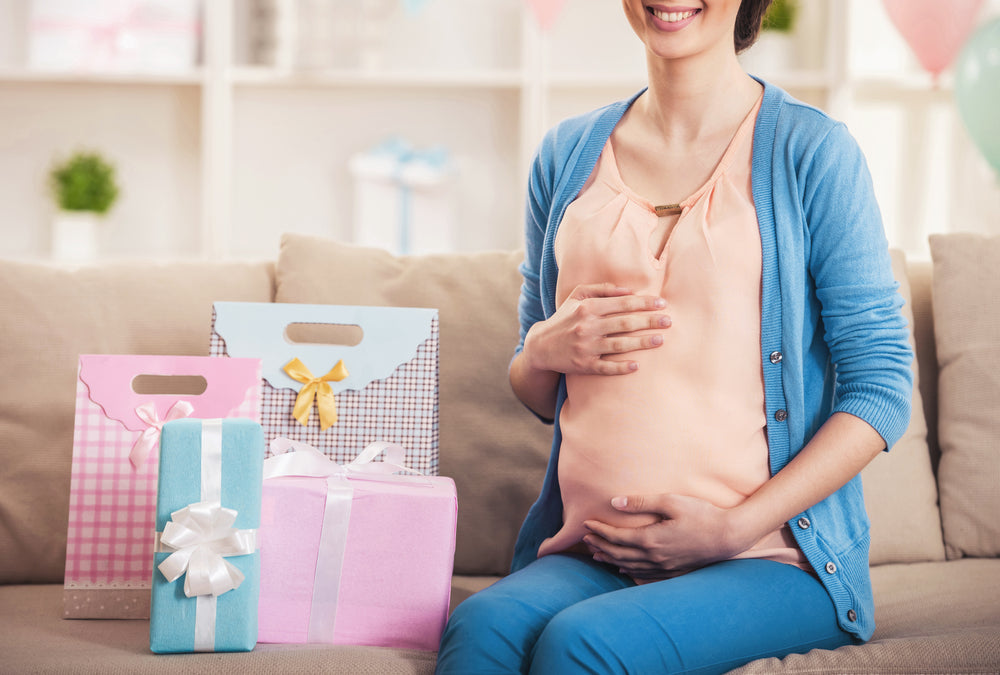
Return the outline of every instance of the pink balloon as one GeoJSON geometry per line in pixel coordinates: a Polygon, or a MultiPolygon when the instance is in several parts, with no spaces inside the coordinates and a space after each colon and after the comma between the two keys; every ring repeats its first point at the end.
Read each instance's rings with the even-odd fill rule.
{"type": "Polygon", "coordinates": [[[533,11],[542,29],[547,30],[551,28],[562,9],[565,0],[528,0],[528,5],[533,11]]]}
{"type": "Polygon", "coordinates": [[[915,54],[922,67],[936,77],[952,63],[974,27],[977,14],[983,4],[983,0],[882,0],[890,18],[915,54]]]}

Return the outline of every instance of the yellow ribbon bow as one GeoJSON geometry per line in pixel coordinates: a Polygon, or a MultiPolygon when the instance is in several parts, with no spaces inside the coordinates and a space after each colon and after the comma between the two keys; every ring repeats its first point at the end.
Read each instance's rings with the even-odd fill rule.
{"type": "Polygon", "coordinates": [[[313,376],[309,369],[296,357],[282,368],[291,378],[304,384],[297,396],[293,410],[293,417],[305,427],[308,423],[314,397],[319,411],[321,430],[325,430],[337,422],[337,413],[335,395],[328,382],[332,381],[339,382],[350,375],[341,359],[328,373],[318,378],[313,376]]]}

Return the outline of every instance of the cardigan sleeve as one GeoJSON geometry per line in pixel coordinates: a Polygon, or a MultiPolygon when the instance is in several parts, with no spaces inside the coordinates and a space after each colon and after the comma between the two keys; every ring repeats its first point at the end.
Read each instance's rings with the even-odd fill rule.
{"type": "Polygon", "coordinates": [[[545,318],[541,296],[541,262],[549,212],[551,191],[548,172],[545,168],[546,158],[551,155],[546,150],[547,139],[542,144],[533,161],[528,184],[525,212],[525,257],[520,266],[522,282],[518,305],[519,325],[519,341],[515,353],[519,353],[523,348],[525,336],[533,324],[545,318]]]}
{"type": "MultiPolygon", "coordinates": [[[[534,323],[545,319],[541,293],[541,263],[549,212],[551,179],[544,169],[544,158],[552,155],[545,153],[545,140],[533,160],[529,180],[525,213],[525,256],[519,268],[522,276],[522,282],[518,305],[519,329],[519,341],[515,350],[514,359],[523,350],[524,342],[528,331],[534,323]]],[[[553,420],[543,416],[528,408],[538,419],[547,424],[552,424],[553,420]]]]}
{"type": "Polygon", "coordinates": [[[913,376],[911,366],[913,358],[906,321],[901,312],[903,303],[892,271],[889,251],[867,164],[858,145],[843,124],[835,124],[815,147],[803,186],[803,205],[810,232],[809,267],[821,308],[824,336],[834,365],[836,380],[834,410],[850,413],[868,422],[882,437],[889,450],[908,427],[912,397],[913,376]]]}

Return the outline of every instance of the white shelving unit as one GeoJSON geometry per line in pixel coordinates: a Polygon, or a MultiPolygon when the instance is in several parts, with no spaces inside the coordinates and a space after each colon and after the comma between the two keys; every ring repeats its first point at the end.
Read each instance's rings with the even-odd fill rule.
{"type": "MultiPolygon", "coordinates": [[[[291,230],[351,240],[352,185],[347,159],[390,135],[400,135],[418,146],[444,144],[456,162],[459,230],[455,249],[515,248],[521,243],[524,184],[531,156],[544,131],[560,119],[633,93],[644,83],[643,51],[622,17],[620,4],[603,0],[577,0],[567,3],[555,27],[543,34],[521,0],[463,0],[461,13],[453,0],[431,0],[417,17],[396,9],[383,18],[385,34],[379,68],[364,68],[350,63],[306,71],[253,65],[249,56],[248,3],[241,0],[203,0],[202,60],[192,70],[168,75],[40,73],[26,68],[30,0],[0,0],[0,229],[0,257],[44,258],[48,249],[48,221],[52,208],[45,193],[45,175],[52,158],[79,146],[99,148],[118,163],[124,195],[107,223],[102,247],[108,256],[274,258],[280,233],[291,230]]],[[[851,16],[860,0],[807,0],[795,34],[796,64],[771,67],[760,75],[844,120],[870,105],[907,106],[946,96],[917,74],[856,74],[851,16]]]]}

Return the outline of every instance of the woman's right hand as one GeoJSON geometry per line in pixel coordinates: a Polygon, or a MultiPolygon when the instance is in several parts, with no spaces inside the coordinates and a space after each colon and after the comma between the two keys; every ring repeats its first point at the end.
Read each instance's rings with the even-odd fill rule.
{"type": "Polygon", "coordinates": [[[663,344],[664,337],[661,331],[669,327],[672,319],[664,312],[667,304],[662,297],[634,294],[631,290],[608,283],[577,286],[549,319],[534,324],[526,335],[523,350],[529,366],[534,370],[570,374],[621,375],[636,371],[638,362],[627,358],[611,358],[637,351],[657,348],[663,344]]]}

